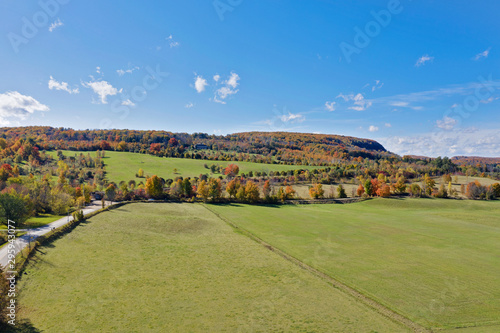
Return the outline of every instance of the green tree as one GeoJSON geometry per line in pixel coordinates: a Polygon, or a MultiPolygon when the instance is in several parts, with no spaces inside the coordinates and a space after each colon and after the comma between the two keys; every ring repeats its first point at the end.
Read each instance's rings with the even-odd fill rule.
{"type": "Polygon", "coordinates": [[[341,185],[339,185],[337,189],[338,197],[341,198],[347,198],[347,195],[343,186],[341,185]]]}
{"type": "Polygon", "coordinates": [[[29,198],[16,193],[13,189],[11,192],[5,193],[0,194],[0,222],[3,224],[7,224],[9,219],[15,222],[17,227],[18,226],[25,222],[31,213],[29,198]]]}
{"type": "Polygon", "coordinates": [[[110,184],[105,190],[105,194],[106,198],[110,201],[113,201],[115,199],[116,195],[116,188],[114,184],[110,184]]]}
{"type": "Polygon", "coordinates": [[[138,171],[137,176],[139,178],[143,178],[144,176],[144,171],[141,167],[138,171]]]}

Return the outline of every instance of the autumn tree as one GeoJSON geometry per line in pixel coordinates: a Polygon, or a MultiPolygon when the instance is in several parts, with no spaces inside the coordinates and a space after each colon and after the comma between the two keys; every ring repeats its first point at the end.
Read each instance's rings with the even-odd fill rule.
{"type": "Polygon", "coordinates": [[[208,194],[212,201],[219,201],[222,196],[222,185],[220,179],[216,178],[211,178],[208,183],[208,194]]]}
{"type": "Polygon", "coordinates": [[[270,198],[271,192],[271,188],[269,180],[266,180],[263,187],[263,193],[264,197],[266,200],[270,198]]]}
{"type": "Polygon", "coordinates": [[[259,201],[260,197],[259,189],[257,185],[252,181],[249,181],[246,183],[245,190],[247,202],[248,201],[252,203],[259,201]]]}
{"type": "Polygon", "coordinates": [[[226,189],[227,193],[228,193],[230,198],[235,198],[238,190],[239,189],[241,184],[240,183],[238,180],[234,179],[233,179],[227,184],[226,189]]]}
{"type": "Polygon", "coordinates": [[[163,184],[161,180],[157,175],[155,175],[151,176],[153,177],[147,178],[146,185],[146,192],[149,197],[156,199],[160,199],[163,195],[163,184]]]}
{"type": "Polygon", "coordinates": [[[431,195],[434,189],[436,183],[435,182],[429,175],[430,174],[425,174],[423,183],[424,181],[425,192],[427,195],[431,195]]]}
{"type": "Polygon", "coordinates": [[[207,201],[209,196],[209,192],[207,184],[205,180],[202,180],[199,185],[197,191],[197,196],[201,198],[205,202],[207,201]]]}
{"type": "Polygon", "coordinates": [[[239,174],[239,169],[238,165],[234,164],[230,164],[225,168],[224,173],[225,175],[229,177],[234,177],[239,174]]]}
{"type": "Polygon", "coordinates": [[[377,191],[377,196],[382,197],[390,197],[391,193],[390,188],[391,187],[386,184],[382,184],[377,191]]]}
{"type": "Polygon", "coordinates": [[[360,184],[357,189],[356,193],[358,197],[361,197],[365,192],[365,190],[362,184],[360,184]]]}
{"type": "Polygon", "coordinates": [[[394,191],[397,194],[401,194],[405,193],[407,188],[405,176],[400,176],[395,184],[393,185],[394,191]]]}
{"type": "Polygon", "coordinates": [[[492,189],[494,193],[495,197],[500,198],[500,183],[496,183],[492,185],[492,189]]]}
{"type": "Polygon", "coordinates": [[[315,185],[310,187],[309,189],[309,193],[312,199],[319,199],[324,197],[324,191],[321,184],[315,184],[315,185]]]}
{"type": "Polygon", "coordinates": [[[121,141],[117,146],[117,150],[121,151],[125,151],[128,150],[128,146],[126,142],[125,141],[121,141]]]}

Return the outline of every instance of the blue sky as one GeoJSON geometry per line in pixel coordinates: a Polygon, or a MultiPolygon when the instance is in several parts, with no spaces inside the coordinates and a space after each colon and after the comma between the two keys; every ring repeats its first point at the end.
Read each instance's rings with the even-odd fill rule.
{"type": "Polygon", "coordinates": [[[221,134],[245,131],[289,131],[347,135],[375,139],[395,153],[434,156],[476,155],[481,156],[500,156],[500,26],[498,1],[483,1],[479,4],[461,0],[452,2],[395,0],[387,1],[259,1],[237,0],[193,1],[90,1],[60,0],[24,1],[2,0],[0,7],[0,126],[44,125],[70,127],[78,129],[97,128],[161,129],[176,132],[202,132],[221,134]]]}

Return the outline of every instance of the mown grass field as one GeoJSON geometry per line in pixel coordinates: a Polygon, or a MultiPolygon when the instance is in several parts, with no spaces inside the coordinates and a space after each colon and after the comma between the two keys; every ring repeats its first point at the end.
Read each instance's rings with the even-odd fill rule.
{"type": "MultiPolygon", "coordinates": [[[[20,319],[29,320],[32,326],[45,332],[281,332],[405,332],[405,328],[395,323],[317,277],[293,264],[247,237],[238,233],[200,204],[185,204],[135,203],[95,216],[50,246],[42,248],[19,283],[21,311],[20,319]]],[[[249,208],[241,208],[242,213],[250,212],[249,208]]]]}
{"type": "MultiPolygon", "coordinates": [[[[140,154],[125,152],[106,151],[104,161],[108,180],[116,182],[133,180],[140,181],[146,181],[135,176],[139,169],[143,168],[145,176],[149,176],[156,175],[165,179],[173,179],[178,176],[187,177],[197,177],[201,174],[211,174],[211,170],[204,167],[205,163],[209,166],[213,164],[225,166],[232,163],[238,165],[240,169],[240,173],[247,173],[250,171],[264,171],[268,173],[271,171],[284,171],[300,169],[313,169],[321,167],[290,165],[268,164],[245,162],[232,162],[201,160],[174,158],[163,158],[145,154],[140,154]],[[174,169],[178,170],[174,174],[174,169]]],[[[63,151],[64,156],[73,156],[82,152],[63,151]]],[[[95,152],[83,152],[85,155],[88,153],[95,157],[95,152]]],[[[57,152],[47,152],[52,156],[56,156],[57,152]]]]}
{"type": "Polygon", "coordinates": [[[429,328],[450,329],[460,327],[483,326],[464,330],[464,332],[500,332],[500,202],[486,202],[428,199],[377,199],[354,204],[342,205],[266,206],[229,205],[211,206],[219,214],[271,244],[308,264],[358,290],[392,309],[429,328]]]}

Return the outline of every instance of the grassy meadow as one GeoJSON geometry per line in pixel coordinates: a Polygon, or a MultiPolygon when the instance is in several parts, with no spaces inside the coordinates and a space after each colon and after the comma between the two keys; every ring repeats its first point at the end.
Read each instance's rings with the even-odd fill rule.
{"type": "MultiPolygon", "coordinates": [[[[266,164],[249,162],[231,162],[174,158],[169,158],[157,157],[152,155],[124,152],[106,151],[104,160],[107,179],[116,182],[133,180],[140,181],[145,181],[145,178],[138,178],[135,176],[139,169],[143,168],[145,176],[149,176],[156,175],[165,179],[173,179],[180,176],[185,177],[197,177],[201,174],[211,174],[211,170],[204,167],[205,163],[209,166],[213,164],[226,166],[232,163],[238,165],[241,173],[264,171],[268,173],[271,171],[284,171],[300,169],[314,169],[319,167],[308,166],[292,165],[266,164]],[[174,174],[174,169],[178,170],[174,174]]],[[[65,156],[71,156],[82,153],[86,154],[89,153],[94,157],[96,152],[86,152],[62,151],[65,156]]],[[[57,151],[47,152],[52,156],[57,156],[57,151]]],[[[218,177],[221,174],[214,174],[218,177]]]]}
{"type": "Polygon", "coordinates": [[[500,202],[485,202],[454,200],[422,199],[376,199],[354,204],[342,205],[265,206],[231,205],[214,205],[210,207],[222,216],[274,246],[342,282],[426,327],[436,329],[451,329],[468,326],[468,332],[500,332],[500,202]]]}
{"type": "MultiPolygon", "coordinates": [[[[30,322],[30,326],[45,332],[285,332],[406,332],[404,328],[317,277],[293,264],[247,237],[236,232],[223,221],[200,204],[135,203],[93,217],[67,235],[40,250],[28,267],[19,284],[21,309],[19,318],[30,322]]],[[[248,208],[241,208],[242,213],[248,212],[248,208]]]]}

